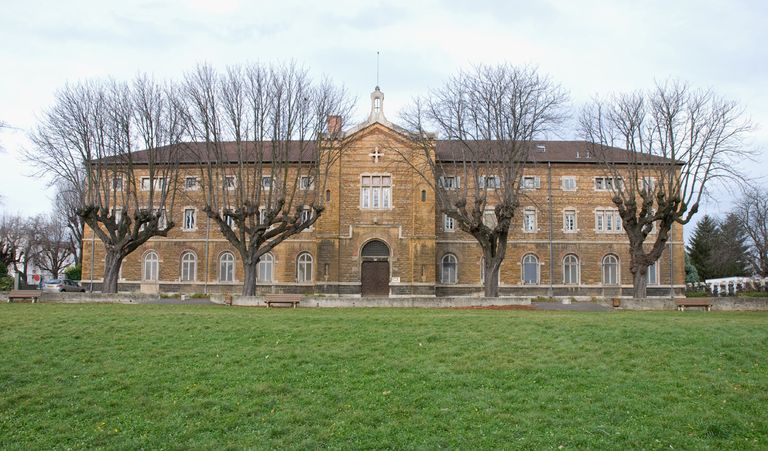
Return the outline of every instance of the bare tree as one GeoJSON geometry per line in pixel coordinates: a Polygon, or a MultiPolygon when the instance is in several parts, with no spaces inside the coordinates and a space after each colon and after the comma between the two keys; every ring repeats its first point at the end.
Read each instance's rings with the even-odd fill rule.
{"type": "Polygon", "coordinates": [[[63,181],[56,184],[56,191],[54,203],[54,214],[65,219],[65,223],[68,231],[66,238],[69,248],[70,255],[74,256],[75,264],[82,265],[82,252],[84,225],[83,218],[77,213],[83,204],[83,200],[79,196],[83,194],[83,190],[75,190],[66,182],[63,181]]]}
{"type": "Polygon", "coordinates": [[[61,270],[67,266],[74,254],[70,245],[67,218],[55,212],[47,216],[42,216],[37,220],[38,228],[35,244],[37,249],[32,259],[34,263],[37,267],[50,273],[54,279],[59,277],[61,270]]]}
{"type": "Polygon", "coordinates": [[[345,91],[326,80],[319,83],[311,81],[307,71],[292,64],[270,66],[254,65],[231,67],[224,73],[218,73],[208,66],[201,66],[187,75],[184,85],[187,131],[196,144],[187,146],[187,152],[195,157],[200,169],[200,181],[205,213],[218,227],[243,260],[244,274],[243,295],[255,295],[259,260],[263,255],[288,238],[312,226],[324,210],[324,194],[328,172],[345,145],[336,128],[325,134],[327,118],[332,117],[341,122],[348,116],[352,105],[345,91]]]}
{"type": "Polygon", "coordinates": [[[738,203],[734,212],[747,236],[749,248],[748,253],[751,265],[754,272],[762,277],[768,277],[768,190],[752,188],[745,191],[738,203]]]}
{"type": "Polygon", "coordinates": [[[23,245],[23,232],[22,219],[16,215],[10,216],[5,214],[0,220],[0,263],[6,270],[12,266],[15,267],[19,260],[20,253],[20,249],[23,245]]]}
{"type": "Polygon", "coordinates": [[[498,297],[499,269],[505,257],[510,226],[519,205],[521,181],[534,140],[543,137],[566,118],[563,109],[568,97],[564,90],[534,68],[506,65],[477,67],[472,70],[459,72],[442,87],[419,99],[403,115],[410,132],[411,141],[423,152],[423,158],[410,160],[416,170],[434,190],[439,210],[455,221],[461,230],[473,236],[481,246],[483,254],[485,297],[498,297]],[[438,141],[428,130],[436,130],[442,141],[438,141]]]}
{"type": "Polygon", "coordinates": [[[174,225],[172,215],[178,167],[175,151],[182,136],[175,92],[171,87],[162,86],[146,77],[139,77],[130,84],[113,81],[92,81],[66,86],[57,93],[54,105],[44,113],[42,119],[30,136],[34,146],[25,156],[41,168],[40,173],[56,177],[51,183],[64,182],[72,197],[82,203],[74,210],[106,248],[102,292],[116,293],[119,270],[124,257],[155,236],[165,236],[174,225]]]}
{"type": "Polygon", "coordinates": [[[659,259],[668,241],[673,224],[687,224],[698,210],[700,201],[709,186],[718,179],[738,180],[734,163],[748,152],[742,147],[742,138],[752,128],[738,104],[721,98],[711,91],[697,90],[682,82],[659,83],[650,91],[615,95],[607,100],[596,99],[582,110],[580,124],[585,138],[593,143],[593,154],[603,165],[609,181],[606,185],[618,210],[630,247],[630,270],[633,276],[633,294],[635,298],[645,298],[648,267],[659,259]]]}

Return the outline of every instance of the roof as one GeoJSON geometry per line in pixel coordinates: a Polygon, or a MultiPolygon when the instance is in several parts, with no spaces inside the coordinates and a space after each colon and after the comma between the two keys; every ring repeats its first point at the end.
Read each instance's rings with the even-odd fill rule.
{"type": "MultiPolygon", "coordinates": [[[[308,163],[313,162],[317,144],[313,141],[288,141],[284,145],[273,147],[270,142],[264,142],[265,146],[258,150],[253,141],[240,143],[240,148],[236,142],[221,142],[214,146],[199,142],[190,142],[158,148],[157,162],[174,161],[184,164],[197,164],[202,161],[217,161],[227,163],[236,163],[241,161],[240,154],[244,156],[242,160],[254,163],[260,161],[271,162],[273,153],[280,155],[279,160],[284,161],[308,163]]],[[[598,164],[604,161],[595,157],[596,144],[586,141],[533,141],[529,154],[529,162],[544,162],[561,163],[598,164]]],[[[462,156],[467,150],[464,143],[456,140],[436,140],[436,160],[445,162],[462,161],[462,156]]],[[[629,163],[636,155],[624,149],[613,147],[606,147],[606,154],[613,163],[629,163]]],[[[150,153],[144,150],[131,153],[134,164],[147,164],[150,153]]],[[[473,141],[468,144],[482,152],[482,147],[498,145],[498,141],[473,141]]],[[[644,155],[643,160],[649,163],[656,162],[669,162],[664,157],[644,155]]],[[[109,157],[107,161],[118,157],[109,157]]]]}

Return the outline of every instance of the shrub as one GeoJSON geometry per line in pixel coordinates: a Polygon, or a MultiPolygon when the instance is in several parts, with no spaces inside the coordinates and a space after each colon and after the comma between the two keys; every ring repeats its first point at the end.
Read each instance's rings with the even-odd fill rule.
{"type": "Polygon", "coordinates": [[[82,277],[82,266],[78,264],[79,265],[74,265],[66,268],[64,271],[66,278],[75,281],[80,281],[82,277]]]}

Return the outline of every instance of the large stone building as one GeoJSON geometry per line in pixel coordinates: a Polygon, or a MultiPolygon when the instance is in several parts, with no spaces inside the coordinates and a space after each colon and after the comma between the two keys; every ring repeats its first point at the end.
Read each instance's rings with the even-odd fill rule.
{"type": "MultiPolygon", "coordinates": [[[[333,168],[327,183],[325,210],[313,226],[282,243],[260,261],[258,292],[292,292],[358,296],[421,296],[482,295],[481,249],[473,237],[463,232],[438,209],[432,189],[403,159],[411,145],[400,128],[386,120],[383,111],[383,95],[377,87],[371,96],[371,112],[368,120],[344,133],[351,144],[333,168]]],[[[611,199],[602,167],[589,153],[589,143],[578,141],[537,141],[523,180],[524,195],[510,234],[507,255],[500,271],[500,295],[573,297],[578,298],[631,296],[632,277],[629,268],[628,242],[611,199]]],[[[241,292],[243,276],[238,254],[205,215],[193,191],[176,201],[174,216],[178,225],[165,237],[155,237],[124,259],[119,281],[119,290],[138,290],[147,285],[161,291],[186,293],[241,292]]],[[[682,227],[676,225],[663,256],[649,271],[648,295],[670,297],[684,289],[684,257],[682,227]]],[[[103,269],[103,246],[88,229],[84,234],[83,285],[99,288],[103,269]]],[[[454,158],[450,143],[436,140],[435,158],[454,158]]]]}

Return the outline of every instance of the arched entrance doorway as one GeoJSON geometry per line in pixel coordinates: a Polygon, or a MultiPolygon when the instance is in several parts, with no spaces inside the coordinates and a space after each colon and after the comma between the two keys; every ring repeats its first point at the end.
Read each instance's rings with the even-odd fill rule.
{"type": "Polygon", "coordinates": [[[390,277],[389,262],[389,257],[390,253],[389,248],[383,241],[377,240],[372,240],[364,245],[361,252],[362,261],[361,268],[361,296],[389,296],[389,281],[390,277]]]}

